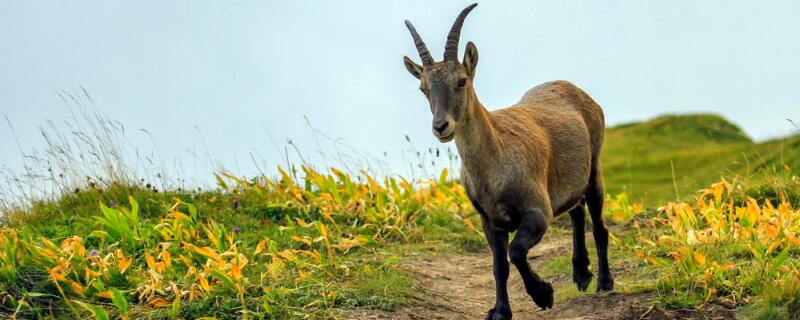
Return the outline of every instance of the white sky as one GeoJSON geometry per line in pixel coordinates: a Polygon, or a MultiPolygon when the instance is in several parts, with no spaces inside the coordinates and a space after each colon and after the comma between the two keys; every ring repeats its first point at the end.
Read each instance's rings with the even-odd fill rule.
{"type": "MultiPolygon", "coordinates": [[[[182,158],[184,164],[199,161],[188,152],[205,153],[205,145],[214,161],[242,174],[252,174],[251,152],[270,173],[282,160],[269,135],[282,146],[288,137],[318,166],[327,163],[314,153],[317,144],[303,117],[307,116],[315,129],[344,141],[354,149],[384,158],[393,171],[404,172],[401,152],[407,148],[406,133],[420,150],[438,145],[430,130],[431,114],[414,78],[402,67],[403,54],[420,61],[402,20],[412,20],[436,59],[440,59],[447,31],[458,12],[470,2],[456,1],[223,1],[29,1],[5,0],[0,3],[0,113],[13,124],[23,149],[40,148],[44,143],[36,127],[48,120],[62,122],[70,112],[55,92],[86,87],[101,110],[126,126],[128,137],[143,150],[156,149],[141,129],[149,130],[157,142],[158,152],[166,159],[182,158]]],[[[800,2],[792,1],[482,1],[467,20],[462,33],[461,54],[467,41],[476,42],[480,55],[476,84],[479,97],[489,109],[513,104],[530,87],[549,80],[566,79],[579,85],[604,107],[609,125],[645,119],[664,113],[712,112],[724,115],[758,140],[793,132],[786,118],[800,120],[800,43],[798,39],[800,2]]],[[[22,161],[7,123],[0,123],[0,166],[18,169],[22,161]]],[[[194,164],[192,173],[207,176],[211,169],[194,164]]]]}

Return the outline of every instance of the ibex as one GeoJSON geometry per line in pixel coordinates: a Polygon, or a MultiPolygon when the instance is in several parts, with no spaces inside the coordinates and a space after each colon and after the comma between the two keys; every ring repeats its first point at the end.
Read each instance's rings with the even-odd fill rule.
{"type": "Polygon", "coordinates": [[[420,81],[420,89],[427,99],[433,115],[432,132],[442,143],[454,140],[462,162],[461,179],[469,198],[482,220],[483,230],[492,252],[496,292],[495,307],[489,310],[486,319],[511,319],[507,288],[510,260],[519,271],[526,290],[536,305],[546,310],[553,306],[553,288],[530,268],[527,257],[529,250],[541,240],[550,222],[558,215],[569,211],[573,232],[573,281],[581,291],[586,290],[593,276],[589,269],[589,260],[584,238],[585,214],[584,206],[588,205],[599,262],[598,291],[613,290],[613,280],[607,263],[608,232],[602,221],[604,191],[600,155],[604,134],[604,117],[601,107],[581,89],[566,81],[548,82],[530,89],[516,105],[489,113],[479,101],[473,85],[478,59],[477,47],[468,41],[462,63],[458,61],[458,44],[464,19],[477,4],[471,4],[458,15],[447,37],[443,61],[435,62],[413,25],[405,20],[422,61],[421,66],[404,56],[404,64],[408,71],[420,81]],[[509,244],[509,232],[517,233],[509,244]]]}

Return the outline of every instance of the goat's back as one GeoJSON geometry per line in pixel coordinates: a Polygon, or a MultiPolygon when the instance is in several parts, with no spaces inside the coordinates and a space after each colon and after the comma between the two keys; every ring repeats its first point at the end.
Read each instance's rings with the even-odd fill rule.
{"type": "Polygon", "coordinates": [[[593,166],[598,165],[598,160],[603,141],[604,119],[600,106],[578,87],[566,81],[554,81],[539,85],[529,90],[517,104],[511,107],[492,112],[497,128],[505,139],[504,149],[517,155],[505,155],[519,164],[527,163],[526,175],[530,177],[540,177],[547,176],[547,180],[528,181],[544,188],[555,216],[572,207],[585,193],[593,166]]]}
{"type": "Polygon", "coordinates": [[[532,108],[542,112],[550,112],[561,113],[565,108],[577,111],[581,116],[588,130],[592,146],[594,156],[598,158],[602,145],[605,127],[604,120],[604,115],[602,109],[587,93],[568,81],[559,80],[544,83],[529,89],[523,96],[516,106],[532,108]]]}

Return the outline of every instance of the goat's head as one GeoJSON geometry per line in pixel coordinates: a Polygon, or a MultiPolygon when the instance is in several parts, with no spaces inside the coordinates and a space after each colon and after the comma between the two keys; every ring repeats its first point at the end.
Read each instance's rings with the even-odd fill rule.
{"type": "Polygon", "coordinates": [[[478,57],[477,49],[472,42],[468,42],[462,63],[458,62],[458,44],[461,30],[464,20],[469,13],[478,3],[465,7],[456,19],[448,35],[443,60],[439,62],[435,62],[413,25],[408,20],[404,21],[413,38],[422,61],[422,65],[417,64],[408,57],[404,57],[405,66],[410,73],[420,80],[420,89],[429,101],[431,110],[433,114],[432,129],[435,136],[442,142],[447,142],[453,139],[455,133],[469,106],[469,101],[474,91],[472,84],[476,68],[478,57]]]}

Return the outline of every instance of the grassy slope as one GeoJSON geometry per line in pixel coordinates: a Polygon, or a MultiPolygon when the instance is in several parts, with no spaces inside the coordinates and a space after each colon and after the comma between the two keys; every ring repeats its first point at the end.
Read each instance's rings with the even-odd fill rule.
{"type": "Polygon", "coordinates": [[[616,126],[607,130],[603,156],[607,193],[615,194],[625,190],[633,201],[643,200],[646,205],[652,206],[676,199],[676,184],[679,196],[685,196],[718,180],[721,176],[754,179],[756,183],[771,183],[763,177],[789,174],[783,164],[796,168],[800,160],[800,136],[755,143],[735,125],[716,115],[688,115],[674,116],[670,115],[656,118],[646,122],[616,126]]]}
{"type": "MultiPolygon", "coordinates": [[[[724,176],[738,175],[762,182],[768,178],[789,175],[781,164],[785,163],[796,169],[800,163],[800,136],[755,144],[735,126],[717,116],[705,115],[659,117],[647,122],[618,126],[607,130],[604,160],[607,193],[626,191],[634,202],[644,198],[648,206],[663,205],[663,201],[675,199],[671,162],[675,169],[675,179],[680,195],[689,195],[724,176]]],[[[38,203],[30,211],[6,217],[7,225],[26,230],[36,238],[41,235],[59,241],[71,235],[85,236],[87,248],[99,248],[103,255],[109,250],[97,239],[88,235],[99,227],[94,220],[98,202],[125,205],[127,196],[133,195],[141,205],[142,228],[154,228],[176,197],[195,205],[201,217],[212,219],[230,228],[240,226],[242,231],[234,236],[248,254],[264,236],[276,241],[277,249],[309,249],[304,244],[291,240],[292,235],[315,238],[314,229],[300,229],[291,221],[298,217],[313,222],[321,217],[276,206],[276,199],[267,198],[253,190],[238,194],[218,191],[197,193],[176,192],[158,193],[142,188],[121,187],[104,190],[90,190],[66,196],[55,202],[47,201],[38,203]],[[230,208],[235,198],[242,201],[237,211],[230,208]],[[297,231],[280,231],[285,226],[294,227],[297,231]]],[[[467,250],[486,247],[480,235],[470,230],[450,212],[421,212],[415,226],[405,229],[403,237],[387,237],[382,241],[338,256],[337,263],[358,271],[344,274],[338,269],[320,269],[305,280],[277,279],[271,285],[275,287],[309,288],[274,299],[278,309],[270,312],[275,317],[297,317],[313,313],[313,317],[329,317],[331,309],[361,307],[392,310],[395,305],[404,303],[413,293],[411,278],[401,270],[385,267],[387,258],[399,252],[438,250],[467,250]],[[326,290],[336,290],[337,299],[317,308],[310,309],[303,307],[326,290]]],[[[237,313],[240,303],[219,303],[219,299],[231,293],[221,289],[211,294],[209,298],[185,304],[179,315],[189,317],[212,314],[223,317],[237,313]]],[[[1,292],[42,292],[58,296],[57,291],[45,282],[25,283],[0,281],[1,292]]],[[[67,312],[57,300],[38,303],[39,311],[46,316],[62,316],[67,312]]],[[[250,289],[259,288],[258,276],[267,261],[253,259],[249,269],[250,289]]],[[[339,223],[341,235],[364,233],[363,226],[343,218],[339,223]]],[[[169,317],[167,309],[138,308],[131,314],[156,318],[169,317]]],[[[258,313],[262,299],[256,290],[244,304],[258,313]]],[[[144,270],[143,254],[130,253],[135,256],[134,265],[144,270]]],[[[9,305],[0,305],[0,315],[13,312],[9,305]]],[[[628,252],[613,251],[633,259],[628,252]]],[[[310,247],[321,249],[318,242],[310,247]]],[[[106,302],[96,297],[90,301],[106,302]]]]}
{"type": "MultiPolygon", "coordinates": [[[[122,208],[127,207],[127,196],[133,196],[139,204],[139,226],[146,248],[125,249],[125,253],[134,260],[123,281],[103,279],[107,285],[121,289],[132,306],[128,314],[132,318],[196,318],[202,316],[215,316],[222,319],[241,317],[241,309],[246,307],[252,318],[296,319],[332,318],[336,309],[365,308],[390,310],[414,296],[412,279],[408,274],[394,266],[397,253],[412,250],[419,252],[446,250],[467,250],[482,247],[484,242],[477,232],[471,230],[450,211],[415,209],[414,227],[402,228],[396,223],[398,234],[386,233],[379,238],[369,229],[381,223],[363,224],[364,217],[344,218],[338,214],[346,211],[332,213],[335,222],[322,218],[317,211],[285,207],[285,200],[252,188],[198,192],[173,191],[159,192],[146,188],[115,185],[106,189],[91,189],[65,195],[56,201],[41,201],[25,212],[9,212],[0,222],[0,231],[5,226],[18,230],[21,238],[34,242],[41,236],[58,243],[72,236],[82,237],[86,251],[96,249],[98,256],[104,256],[119,247],[114,239],[106,241],[96,231],[107,229],[97,223],[99,203],[122,208]],[[219,225],[250,261],[244,271],[247,295],[243,302],[237,301],[236,294],[209,277],[212,289],[205,298],[183,301],[178,309],[155,308],[137,300],[135,288],[144,283],[145,253],[158,256],[153,244],[166,241],[159,236],[163,219],[177,199],[195,206],[200,220],[197,226],[209,226],[212,220],[219,225]],[[279,273],[266,280],[264,275],[270,273],[270,259],[253,253],[258,241],[265,238],[271,239],[274,250],[320,250],[323,262],[304,261],[281,265],[279,273]],[[299,221],[326,223],[331,230],[331,240],[362,234],[371,240],[362,247],[346,251],[334,250],[335,260],[327,259],[321,240],[309,240],[319,236],[316,226],[302,227],[299,221]],[[295,237],[309,239],[307,245],[295,237]]],[[[64,318],[89,317],[87,311],[76,306],[70,308],[60,299],[61,293],[44,274],[42,266],[31,267],[26,263],[24,268],[15,268],[17,276],[12,280],[0,277],[0,319],[16,313],[22,317],[64,318]],[[44,297],[30,302],[33,308],[20,307],[18,301],[31,294],[44,297]]],[[[191,255],[173,243],[171,255],[175,258],[170,270],[164,272],[163,276],[184,286],[193,281],[180,276],[187,272],[177,257],[191,255]]],[[[106,307],[112,317],[121,315],[107,301],[97,297],[85,282],[86,297],[67,291],[67,297],[106,307]]],[[[211,245],[206,238],[208,231],[200,231],[199,236],[182,241],[199,247],[211,245]]],[[[0,244],[0,266],[10,266],[4,257],[9,257],[9,247],[0,244]]]]}

